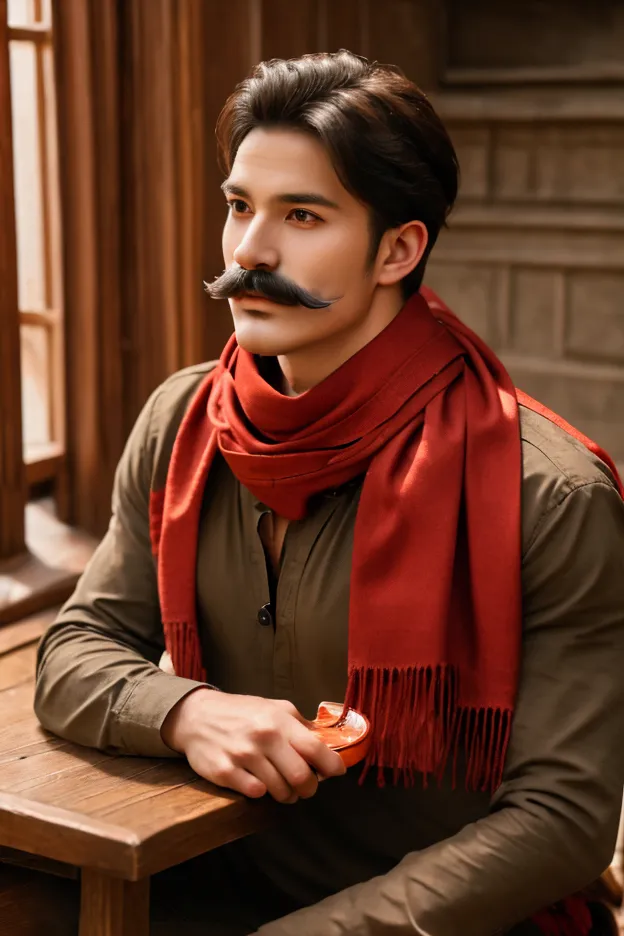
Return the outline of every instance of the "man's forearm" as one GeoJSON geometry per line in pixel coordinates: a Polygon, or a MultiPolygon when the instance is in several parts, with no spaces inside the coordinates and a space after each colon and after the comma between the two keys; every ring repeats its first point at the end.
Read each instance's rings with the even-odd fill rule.
{"type": "Polygon", "coordinates": [[[388,874],[348,889],[313,906],[261,927],[259,933],[265,936],[403,936],[416,933],[422,936],[485,936],[506,930],[562,896],[571,893],[599,875],[609,863],[613,848],[612,837],[607,833],[598,841],[581,828],[543,813],[543,807],[536,808],[534,813],[511,807],[502,810],[466,828],[452,838],[406,858],[388,874]]]}
{"type": "Polygon", "coordinates": [[[165,673],[138,652],[113,640],[83,622],[61,621],[51,627],[40,646],[35,699],[35,711],[42,724],[49,730],[74,742],[112,752],[150,756],[177,756],[160,737],[160,728],[168,712],[181,698],[200,684],[165,673]]]}

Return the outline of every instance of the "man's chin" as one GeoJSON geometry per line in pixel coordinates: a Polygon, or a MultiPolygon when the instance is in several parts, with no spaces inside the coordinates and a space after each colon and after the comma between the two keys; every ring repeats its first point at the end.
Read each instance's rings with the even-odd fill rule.
{"type": "Polygon", "coordinates": [[[241,323],[235,321],[235,332],[238,345],[249,353],[262,356],[277,356],[285,354],[293,350],[292,343],[287,341],[284,336],[277,334],[278,328],[264,326],[260,323],[241,323]]]}

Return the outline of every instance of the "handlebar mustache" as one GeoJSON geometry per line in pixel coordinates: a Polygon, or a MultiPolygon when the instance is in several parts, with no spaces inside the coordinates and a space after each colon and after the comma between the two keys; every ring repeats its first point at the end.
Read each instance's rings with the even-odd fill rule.
{"type": "Polygon", "coordinates": [[[285,277],[265,270],[249,270],[237,265],[233,265],[210,284],[204,282],[204,289],[212,299],[235,298],[250,292],[274,302],[287,306],[301,305],[310,309],[324,309],[336,302],[338,298],[327,300],[322,299],[285,277]]]}

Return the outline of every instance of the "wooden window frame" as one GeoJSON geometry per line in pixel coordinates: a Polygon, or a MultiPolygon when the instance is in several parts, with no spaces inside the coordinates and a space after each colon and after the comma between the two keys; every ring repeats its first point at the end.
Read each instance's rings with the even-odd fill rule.
{"type": "Polygon", "coordinates": [[[8,0],[0,0],[0,217],[3,222],[0,226],[0,558],[4,559],[22,552],[25,547],[25,531],[24,512],[26,489],[26,474],[23,456],[21,410],[20,340],[19,332],[16,229],[13,221],[15,214],[9,51],[8,36],[8,0]]]}
{"type": "MultiPolygon", "coordinates": [[[[63,322],[61,290],[60,223],[57,145],[55,128],[49,126],[47,118],[50,107],[47,97],[51,89],[46,87],[44,55],[47,51],[51,58],[53,37],[51,25],[36,23],[26,26],[7,26],[7,42],[16,41],[32,43],[35,51],[39,151],[41,171],[41,200],[43,216],[44,309],[19,309],[19,324],[45,328],[47,348],[48,373],[47,399],[51,441],[39,446],[24,445],[25,479],[29,492],[35,486],[47,481],[54,482],[60,497],[66,474],[63,377],[63,322]]],[[[41,0],[32,0],[34,20],[43,20],[43,12],[41,0]]]]}
{"type": "MultiPolygon", "coordinates": [[[[66,494],[66,461],[64,439],[63,329],[60,244],[60,214],[58,182],[57,133],[49,118],[51,112],[49,94],[54,92],[44,72],[52,65],[52,25],[11,26],[8,21],[8,0],[0,0],[0,216],[3,222],[0,228],[0,559],[10,559],[26,552],[25,511],[32,489],[45,482],[52,482],[63,512],[66,494]],[[38,309],[19,309],[18,270],[10,59],[11,41],[31,42],[35,50],[35,72],[39,124],[37,136],[40,149],[43,225],[43,307],[38,309]],[[51,443],[30,448],[24,444],[22,401],[21,345],[20,329],[23,324],[44,328],[47,339],[49,378],[47,394],[51,443]]],[[[42,0],[33,0],[33,20],[42,20],[42,0]]]]}

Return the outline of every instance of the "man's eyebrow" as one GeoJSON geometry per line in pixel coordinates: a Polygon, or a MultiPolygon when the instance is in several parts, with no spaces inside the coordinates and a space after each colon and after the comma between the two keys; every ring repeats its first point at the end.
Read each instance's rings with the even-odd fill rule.
{"type": "MultiPolygon", "coordinates": [[[[304,193],[285,193],[274,196],[274,200],[281,203],[290,204],[302,204],[317,205],[335,209],[339,209],[340,206],[335,202],[317,193],[306,192],[304,193]]],[[[226,180],[221,186],[222,191],[227,195],[236,195],[248,199],[252,196],[241,186],[230,182],[226,180]]]]}

